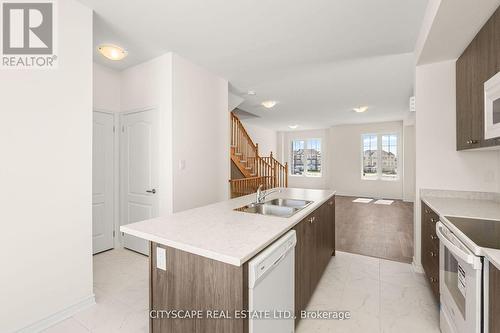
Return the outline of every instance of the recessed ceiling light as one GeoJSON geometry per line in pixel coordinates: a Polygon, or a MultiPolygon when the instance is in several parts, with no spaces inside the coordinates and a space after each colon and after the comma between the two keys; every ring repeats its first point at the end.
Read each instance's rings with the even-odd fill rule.
{"type": "Polygon", "coordinates": [[[353,108],[353,111],[357,113],[362,113],[367,111],[368,109],[368,107],[367,106],[363,106],[358,108],[353,108]]]}
{"type": "Polygon", "coordinates": [[[118,61],[123,59],[127,56],[128,52],[126,50],[119,46],[110,44],[103,44],[98,47],[98,51],[105,57],[109,59],[114,61],[118,61]]]}
{"type": "Polygon", "coordinates": [[[256,92],[254,90],[250,90],[246,93],[249,95],[256,95],[256,92]]]}
{"type": "Polygon", "coordinates": [[[269,109],[274,107],[277,103],[276,101],[272,100],[267,100],[269,101],[265,101],[261,103],[264,107],[269,109]]]}
{"type": "Polygon", "coordinates": [[[295,124],[297,125],[291,125],[287,126],[291,129],[295,129],[298,128],[299,125],[295,124]]]}

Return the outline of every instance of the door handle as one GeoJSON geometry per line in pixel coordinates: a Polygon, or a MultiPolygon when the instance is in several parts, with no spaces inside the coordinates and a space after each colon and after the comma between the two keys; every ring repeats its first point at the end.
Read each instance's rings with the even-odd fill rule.
{"type": "Polygon", "coordinates": [[[155,194],[156,193],[156,189],[151,189],[153,190],[148,190],[145,192],[155,194]]]}

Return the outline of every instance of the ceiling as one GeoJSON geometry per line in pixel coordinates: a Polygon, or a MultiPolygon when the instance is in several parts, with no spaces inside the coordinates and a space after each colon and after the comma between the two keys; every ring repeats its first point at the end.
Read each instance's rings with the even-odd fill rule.
{"type": "Polygon", "coordinates": [[[422,32],[417,42],[415,51],[418,65],[454,59],[458,58],[473,39],[482,27],[500,5],[500,0],[483,0],[479,1],[461,0],[440,0],[432,3],[427,12],[424,20],[422,32]]]}
{"type": "Polygon", "coordinates": [[[134,1],[112,0],[79,0],[94,10],[94,44],[115,43],[129,50],[129,56],[122,62],[107,61],[95,53],[95,60],[112,68],[121,70],[167,52],[173,51],[229,80],[231,92],[246,99],[239,107],[260,117],[252,119],[255,124],[279,130],[287,130],[289,125],[298,123],[299,129],[322,128],[336,124],[399,120],[406,117],[408,110],[408,98],[413,94],[414,68],[414,47],[428,0],[316,0],[300,1],[280,0],[266,1],[244,0],[150,0],[134,1]],[[262,108],[259,103],[267,99],[278,100],[278,105],[270,110],[262,108]],[[363,105],[371,107],[368,112],[361,114],[352,113],[352,108],[363,105]],[[245,95],[248,90],[256,90],[257,96],[245,95]]]}

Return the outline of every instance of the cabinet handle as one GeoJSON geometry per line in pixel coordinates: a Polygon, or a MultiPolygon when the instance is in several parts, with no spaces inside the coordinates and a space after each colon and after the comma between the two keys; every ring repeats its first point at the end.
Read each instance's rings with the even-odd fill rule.
{"type": "Polygon", "coordinates": [[[430,277],[430,282],[432,283],[436,283],[437,281],[437,279],[433,277],[430,277]]]}
{"type": "Polygon", "coordinates": [[[333,206],[333,201],[330,201],[328,204],[331,206],[333,206]]]}
{"type": "Polygon", "coordinates": [[[315,221],[315,216],[309,218],[309,223],[314,223],[315,221]]]}
{"type": "Polygon", "coordinates": [[[437,222],[434,218],[430,218],[430,222],[435,223],[437,222]]]}
{"type": "Polygon", "coordinates": [[[466,143],[469,144],[476,144],[480,142],[477,140],[467,140],[466,143]]]}
{"type": "Polygon", "coordinates": [[[436,257],[437,255],[435,252],[431,251],[430,252],[430,256],[432,257],[436,257]]]}
{"type": "Polygon", "coordinates": [[[425,213],[428,214],[430,213],[428,209],[424,209],[425,213]]]}
{"type": "Polygon", "coordinates": [[[430,234],[432,235],[430,235],[431,240],[436,240],[439,238],[435,235],[430,234]]]}

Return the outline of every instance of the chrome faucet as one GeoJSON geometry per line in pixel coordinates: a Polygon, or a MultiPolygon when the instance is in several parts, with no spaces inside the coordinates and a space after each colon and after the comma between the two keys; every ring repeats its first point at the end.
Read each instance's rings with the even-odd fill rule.
{"type": "Polygon", "coordinates": [[[256,203],[259,204],[263,203],[265,198],[269,195],[276,192],[280,193],[283,190],[279,189],[273,190],[269,192],[268,191],[264,191],[262,190],[263,186],[261,183],[258,188],[256,192],[256,203]]]}

